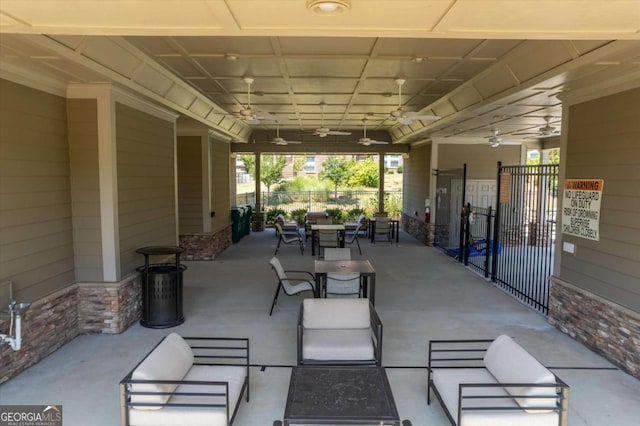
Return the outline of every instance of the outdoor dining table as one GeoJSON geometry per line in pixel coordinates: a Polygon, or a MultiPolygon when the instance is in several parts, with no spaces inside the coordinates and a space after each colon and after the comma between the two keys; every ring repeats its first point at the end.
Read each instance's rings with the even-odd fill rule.
{"type": "Polygon", "coordinates": [[[360,273],[363,284],[363,297],[369,299],[372,305],[375,305],[375,271],[369,260],[341,260],[337,261],[315,260],[315,266],[314,270],[315,274],[316,284],[314,291],[314,296],[318,298],[325,294],[327,277],[328,273],[345,274],[360,273]]]}
{"type": "Polygon", "coordinates": [[[340,248],[345,248],[345,228],[344,224],[311,224],[312,238],[312,255],[315,256],[315,249],[318,242],[318,234],[320,230],[331,230],[339,233],[339,244],[340,248]]]}
{"type": "MultiPolygon", "coordinates": [[[[400,242],[399,241],[399,226],[400,220],[398,219],[389,218],[389,223],[391,230],[391,239],[395,238],[396,243],[400,242]]],[[[376,219],[375,217],[368,219],[369,231],[372,243],[375,243],[375,239],[376,219]]]]}

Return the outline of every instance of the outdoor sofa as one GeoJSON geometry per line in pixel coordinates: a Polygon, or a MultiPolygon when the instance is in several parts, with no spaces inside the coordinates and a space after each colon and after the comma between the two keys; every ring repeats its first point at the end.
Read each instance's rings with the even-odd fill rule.
{"type": "Polygon", "coordinates": [[[232,424],[239,407],[244,391],[249,402],[249,341],[245,338],[209,338],[203,337],[183,338],[175,333],[170,333],[120,382],[121,414],[123,425],[142,426],[184,425],[193,426],[228,426],[232,424]]]}
{"type": "Polygon", "coordinates": [[[569,386],[556,376],[508,336],[502,335],[494,340],[433,340],[429,342],[428,405],[431,398],[431,390],[435,394],[452,425],[463,426],[567,426],[569,386]]]}

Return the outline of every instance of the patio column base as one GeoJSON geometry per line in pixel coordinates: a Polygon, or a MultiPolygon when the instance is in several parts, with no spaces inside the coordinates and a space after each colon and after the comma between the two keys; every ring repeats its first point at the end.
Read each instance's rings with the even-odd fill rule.
{"type": "Polygon", "coordinates": [[[231,245],[231,223],[230,225],[216,232],[208,233],[200,233],[180,234],[179,240],[179,244],[185,251],[181,256],[182,260],[211,260],[224,251],[231,245]]]}

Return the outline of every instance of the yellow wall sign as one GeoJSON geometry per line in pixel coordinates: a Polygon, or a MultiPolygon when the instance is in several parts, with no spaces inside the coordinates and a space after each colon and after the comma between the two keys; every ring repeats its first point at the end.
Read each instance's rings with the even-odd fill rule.
{"type": "Polygon", "coordinates": [[[599,179],[566,179],[564,185],[564,189],[562,213],[562,233],[572,235],[582,238],[599,241],[600,237],[599,231],[600,211],[603,187],[603,180],[599,179]]]}

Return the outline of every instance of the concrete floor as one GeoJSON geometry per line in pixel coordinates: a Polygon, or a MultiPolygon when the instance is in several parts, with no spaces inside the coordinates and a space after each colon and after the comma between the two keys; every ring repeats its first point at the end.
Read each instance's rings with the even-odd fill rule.
{"type": "MultiPolygon", "coordinates": [[[[376,308],[384,325],[383,363],[386,367],[401,418],[411,420],[415,426],[444,426],[448,423],[438,402],[426,405],[427,340],[447,338],[493,338],[504,332],[512,337],[571,386],[569,422],[570,426],[636,426],[640,417],[640,381],[620,371],[607,361],[549,325],[544,317],[516,301],[435,248],[427,247],[401,232],[400,244],[379,243],[373,246],[362,237],[363,256],[353,247],[354,258],[370,259],[377,273],[376,308]]],[[[267,369],[251,368],[251,402],[242,402],[234,426],[266,426],[283,416],[290,370],[296,359],[296,338],[295,327],[300,297],[281,296],[272,318],[267,315],[277,282],[268,263],[277,242],[271,229],[246,237],[211,262],[185,262],[185,323],[177,327],[161,330],[148,329],[136,324],[120,335],[98,335],[80,336],[25,372],[0,386],[0,404],[62,404],[65,426],[115,426],[120,424],[118,382],[164,335],[174,331],[186,336],[234,336],[250,338],[251,363],[267,369]]],[[[308,249],[303,257],[296,246],[283,246],[278,256],[286,269],[313,270],[313,257],[308,249]]]]}

